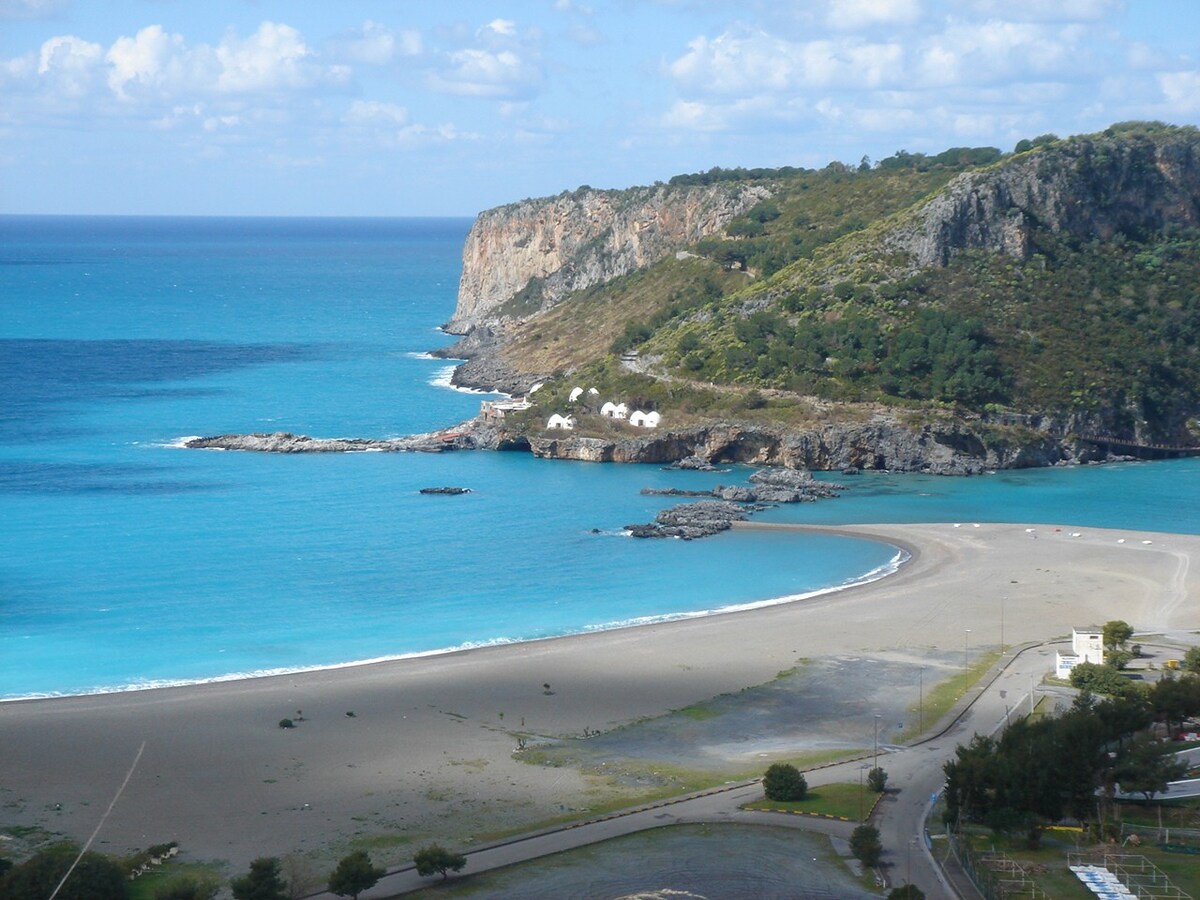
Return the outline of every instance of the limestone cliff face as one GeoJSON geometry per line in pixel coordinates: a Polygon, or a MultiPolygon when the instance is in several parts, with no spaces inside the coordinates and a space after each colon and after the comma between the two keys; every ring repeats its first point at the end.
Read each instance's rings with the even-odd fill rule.
{"type": "Polygon", "coordinates": [[[516,317],[556,303],[570,293],[634,272],[703,237],[719,232],[730,220],[771,195],[764,186],[739,184],[696,187],[659,186],[618,191],[581,190],[546,199],[527,200],[486,211],[478,216],[465,243],[457,308],[445,329],[459,335],[505,314],[499,309],[520,293],[524,301],[516,317]]]}
{"type": "Polygon", "coordinates": [[[1108,240],[1117,234],[1157,230],[1169,224],[1194,226],[1200,223],[1200,141],[1192,130],[1178,130],[1134,138],[1099,135],[1071,139],[1018,157],[992,169],[960,175],[919,210],[917,216],[885,238],[886,249],[906,251],[918,267],[946,265],[954,253],[966,249],[980,249],[1026,259],[1030,252],[1029,231],[1037,226],[1085,240],[1108,240]]]}

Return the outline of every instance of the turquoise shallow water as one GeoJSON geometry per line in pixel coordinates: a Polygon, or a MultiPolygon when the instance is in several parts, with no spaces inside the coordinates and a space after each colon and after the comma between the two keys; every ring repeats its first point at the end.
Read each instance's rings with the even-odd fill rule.
{"type": "MultiPolygon", "coordinates": [[[[435,329],[452,312],[468,220],[87,219],[0,216],[0,698],[107,690],[345,663],[497,641],[527,639],[760,602],[840,585],[888,567],[896,551],[870,542],[821,536],[729,534],[695,543],[632,540],[619,535],[621,525],[649,520],[667,501],[638,494],[646,486],[700,487],[745,480],[746,469],[722,475],[668,472],[652,467],[540,462],[520,454],[369,454],[286,456],[184,451],[170,445],[184,435],[283,429],[322,436],[386,436],[429,430],[472,416],[481,398],[443,387],[445,364],[422,354],[449,341],[435,329]],[[432,498],[417,491],[436,484],[469,486],[470,495],[432,498]]],[[[1052,522],[1198,532],[1196,462],[1188,461],[950,479],[863,475],[841,500],[765,512],[767,520],[829,522],[990,520],[1052,522]]]]}

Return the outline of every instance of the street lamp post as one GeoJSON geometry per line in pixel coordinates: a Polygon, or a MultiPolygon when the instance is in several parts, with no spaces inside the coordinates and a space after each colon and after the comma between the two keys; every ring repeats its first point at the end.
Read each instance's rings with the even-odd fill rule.
{"type": "Polygon", "coordinates": [[[881,714],[875,714],[874,719],[874,767],[878,769],[878,731],[881,714]]]}
{"type": "Polygon", "coordinates": [[[859,801],[860,823],[865,821],[864,813],[863,792],[863,769],[866,767],[860,766],[859,771],[860,775],[859,792],[859,801]]]}
{"type": "Polygon", "coordinates": [[[969,636],[971,632],[971,629],[965,629],[964,634],[964,677],[969,673],[969,636]]]}
{"type": "Polygon", "coordinates": [[[923,733],[923,678],[924,666],[919,667],[919,727],[918,729],[919,733],[923,733]]]}
{"type": "Polygon", "coordinates": [[[1002,595],[1000,607],[1000,636],[1001,650],[1002,656],[1005,652],[1004,619],[1005,605],[1007,597],[1002,595]]]}

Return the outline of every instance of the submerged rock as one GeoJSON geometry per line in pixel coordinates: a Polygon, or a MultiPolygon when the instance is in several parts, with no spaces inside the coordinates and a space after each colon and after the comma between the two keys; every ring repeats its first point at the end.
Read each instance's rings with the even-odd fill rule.
{"type": "Polygon", "coordinates": [[[419,494],[450,495],[457,495],[471,493],[470,488],[458,487],[427,487],[419,490],[419,494]]]}

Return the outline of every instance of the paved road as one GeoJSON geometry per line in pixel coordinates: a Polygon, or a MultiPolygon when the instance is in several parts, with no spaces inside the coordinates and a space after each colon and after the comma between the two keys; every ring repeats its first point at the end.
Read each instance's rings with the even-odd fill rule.
{"type": "MultiPolygon", "coordinates": [[[[932,737],[908,747],[881,747],[879,763],[888,773],[888,792],[870,818],[879,829],[885,852],[883,861],[890,885],[916,884],[930,900],[954,900],[977,897],[969,883],[950,883],[926,844],[926,820],[935,794],[944,783],[944,763],[954,757],[955,748],[978,734],[993,734],[1012,716],[1028,714],[1034,700],[1048,694],[1069,697],[1067,691],[1039,686],[1042,676],[1053,671],[1055,650],[1070,644],[1064,641],[1039,644],[1006,654],[995,669],[953,707],[932,737]]],[[[849,837],[856,823],[800,816],[749,812],[738,807],[763,795],[759,783],[749,783],[666,802],[600,820],[534,834],[469,852],[465,873],[478,873],[665,825],[687,823],[723,823],[768,824],[849,837]]],[[[430,885],[430,879],[419,877],[411,866],[387,875],[373,890],[360,895],[366,900],[382,900],[430,885]]],[[[875,761],[869,757],[805,772],[807,781],[813,787],[831,783],[854,783],[875,761]]],[[[334,900],[333,895],[319,894],[312,900],[334,900]]],[[[931,830],[937,831],[941,823],[930,822],[931,830]]]]}

